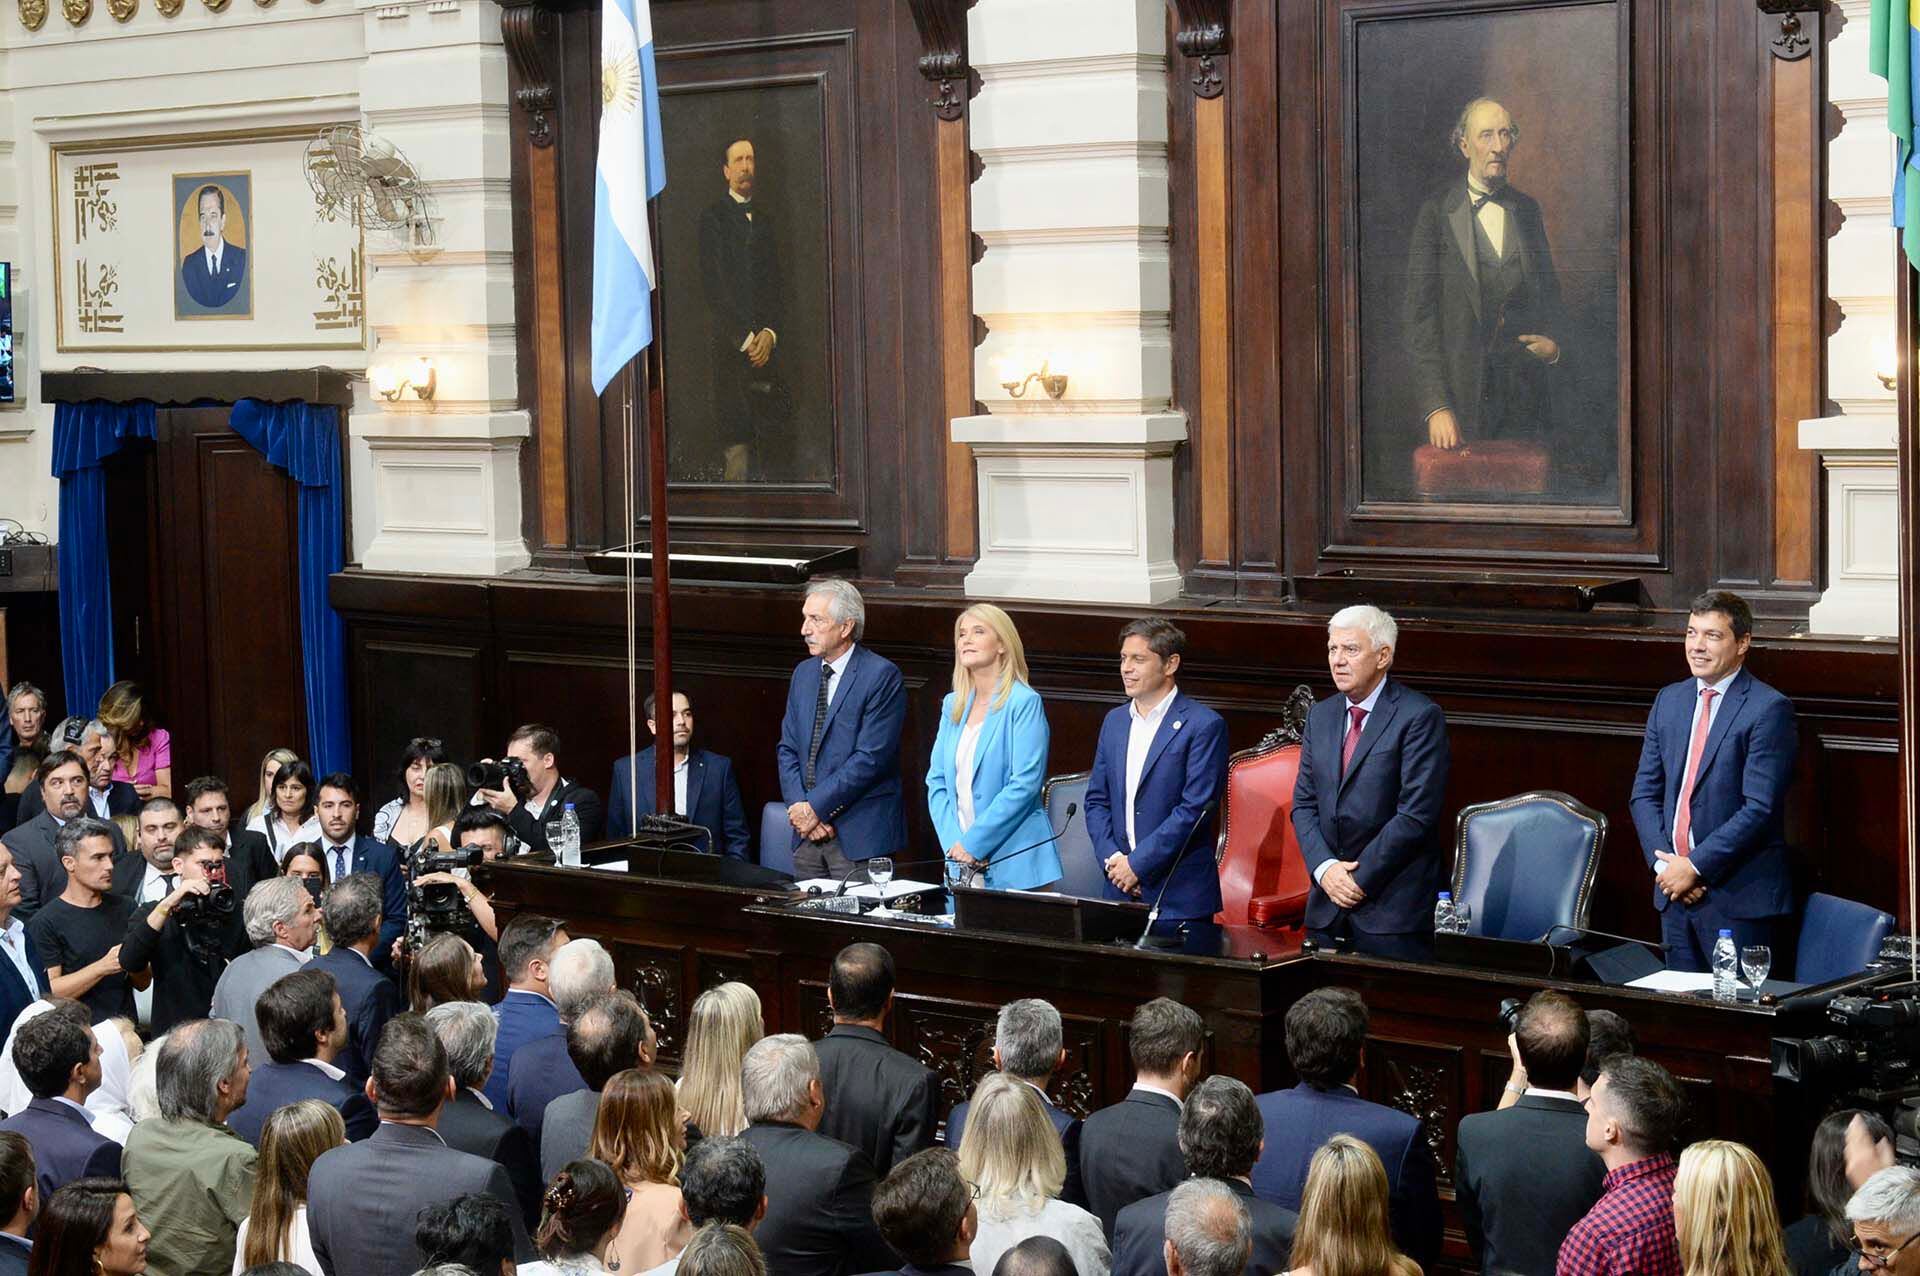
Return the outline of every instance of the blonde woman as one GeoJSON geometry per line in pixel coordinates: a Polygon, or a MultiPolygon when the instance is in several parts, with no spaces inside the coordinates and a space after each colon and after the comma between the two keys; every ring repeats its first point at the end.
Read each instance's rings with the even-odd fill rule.
{"type": "Polygon", "coordinates": [[[464,768],[456,764],[442,762],[432,766],[427,770],[424,782],[427,827],[437,849],[443,851],[452,850],[452,827],[467,806],[469,797],[464,768]]]}
{"type": "Polygon", "coordinates": [[[1039,799],[1048,757],[1049,729],[1040,697],[1030,688],[1023,646],[1011,619],[997,605],[978,604],[963,612],[955,623],[953,690],[945,699],[926,781],[931,818],[949,863],[948,873],[992,889],[1036,889],[1052,885],[1062,874],[1057,850],[1046,842],[1052,832],[1039,799]]]}
{"type": "Polygon", "coordinates": [[[1691,1145],[1682,1153],[1674,1186],[1673,1208],[1683,1276],[1790,1276],[1770,1175],[1757,1156],[1742,1144],[1721,1140],[1706,1140],[1691,1145]]]}
{"type": "Polygon", "coordinates": [[[609,1079],[600,1097],[588,1156],[611,1167],[628,1193],[621,1229],[614,1248],[619,1261],[608,1265],[619,1272],[644,1272],[676,1256],[692,1236],[692,1227],[684,1215],[678,1177],[685,1153],[685,1128],[672,1081],[654,1070],[627,1069],[609,1079]]]}
{"type": "Polygon", "coordinates": [[[679,1104],[702,1135],[732,1136],[740,1134],[747,1126],[741,1087],[741,1065],[749,1048],[765,1035],[761,1001],[752,987],[743,981],[729,981],[700,994],[691,1010],[679,1084],[679,1104]]]}
{"type": "Polygon", "coordinates": [[[272,809],[272,801],[274,784],[279,768],[297,759],[298,755],[288,748],[274,748],[264,755],[259,771],[258,793],[255,801],[249,806],[244,815],[243,823],[254,821],[272,809]]]}
{"type": "Polygon", "coordinates": [[[338,1109],[321,1099],[304,1099],[271,1112],[262,1126],[250,1215],[238,1225],[233,1276],[253,1266],[277,1262],[293,1263],[315,1273],[322,1270],[314,1252],[307,1222],[308,1177],[313,1163],[322,1153],[346,1143],[345,1123],[338,1109]]]}
{"type": "Polygon", "coordinates": [[[1061,1140],[1030,1084],[997,1071],[984,1078],[974,1092],[959,1151],[960,1174],[978,1189],[978,1230],[971,1247],[971,1260],[977,1272],[991,1272],[1004,1252],[1032,1236],[1046,1235],[1062,1243],[1074,1260],[1077,1276],[1109,1276],[1111,1254],[1099,1220],[1086,1210],[1058,1199],[1067,1171],[1061,1140]]]}
{"type": "Polygon", "coordinates": [[[1343,1133],[1329,1139],[1314,1155],[1303,1190],[1299,1220],[1294,1238],[1289,1276],[1421,1276],[1421,1267],[1394,1246],[1388,1219],[1389,1187],[1384,1165],[1368,1144],[1343,1133]]]}
{"type": "Polygon", "coordinates": [[[110,686],[99,701],[97,718],[109,730],[116,760],[111,779],[132,784],[142,801],[158,796],[172,797],[172,764],[170,734],[150,721],[145,710],[142,691],[138,684],[129,680],[122,680],[110,686]]]}

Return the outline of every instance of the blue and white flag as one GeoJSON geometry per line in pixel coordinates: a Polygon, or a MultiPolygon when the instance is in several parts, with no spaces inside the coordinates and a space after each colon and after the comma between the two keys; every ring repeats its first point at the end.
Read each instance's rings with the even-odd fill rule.
{"type": "Polygon", "coordinates": [[[647,0],[604,0],[601,51],[602,101],[597,162],[591,340],[593,387],[598,395],[652,339],[651,292],[656,276],[648,227],[647,202],[663,189],[666,179],[650,14],[647,0]]]}

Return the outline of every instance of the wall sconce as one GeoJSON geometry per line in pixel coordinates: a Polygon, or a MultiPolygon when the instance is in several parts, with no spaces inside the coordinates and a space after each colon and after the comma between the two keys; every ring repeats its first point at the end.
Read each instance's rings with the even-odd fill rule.
{"type": "Polygon", "coordinates": [[[1017,366],[1009,360],[1001,360],[998,366],[1000,383],[1010,396],[1017,399],[1023,397],[1029,385],[1037,380],[1051,399],[1058,400],[1065,394],[1068,384],[1067,374],[1050,372],[1049,361],[1043,359],[1037,371],[1030,372],[1022,379],[1018,374],[1017,366]]]}
{"type": "Polygon", "coordinates": [[[369,381],[373,390],[388,402],[395,402],[410,387],[418,398],[424,401],[433,401],[437,384],[436,372],[430,360],[423,355],[415,360],[404,375],[398,372],[390,365],[377,365],[369,369],[369,381]]]}
{"type": "Polygon", "coordinates": [[[1893,339],[1889,337],[1883,337],[1876,340],[1873,347],[1873,360],[1874,374],[1886,390],[1893,391],[1897,388],[1898,378],[1898,360],[1893,339]]]}

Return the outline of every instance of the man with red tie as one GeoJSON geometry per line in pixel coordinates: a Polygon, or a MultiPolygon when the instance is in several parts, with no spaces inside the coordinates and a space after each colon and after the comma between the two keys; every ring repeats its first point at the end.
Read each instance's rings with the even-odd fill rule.
{"type": "Polygon", "coordinates": [[[1783,825],[1785,793],[1793,772],[1797,741],[1793,706],[1782,694],[1742,669],[1751,643],[1752,611],[1746,600],[1729,591],[1710,591],[1691,601],[1684,650],[1693,676],[1661,689],[1649,718],[1629,804],[1644,854],[1654,877],[1654,905],[1660,912],[1669,969],[1706,972],[1720,928],[1731,929],[1735,945],[1774,944],[1792,907],[1792,887],[1783,825]]]}

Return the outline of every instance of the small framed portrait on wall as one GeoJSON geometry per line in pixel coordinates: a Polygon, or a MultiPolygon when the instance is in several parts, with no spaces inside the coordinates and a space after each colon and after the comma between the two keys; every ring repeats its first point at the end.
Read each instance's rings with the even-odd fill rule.
{"type": "Polygon", "coordinates": [[[253,226],[251,173],[230,172],[172,175],[175,233],[174,314],[176,319],[252,319],[252,282],[249,265],[253,226]]]}

